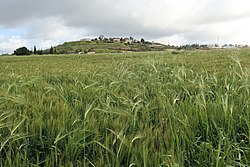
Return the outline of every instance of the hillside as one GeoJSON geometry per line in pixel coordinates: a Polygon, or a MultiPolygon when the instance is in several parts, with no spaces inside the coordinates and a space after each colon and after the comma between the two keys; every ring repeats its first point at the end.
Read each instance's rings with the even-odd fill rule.
{"type": "Polygon", "coordinates": [[[55,47],[54,48],[55,52],[61,54],[83,53],[93,52],[96,53],[115,53],[128,52],[149,51],[162,51],[172,47],[171,46],[163,45],[163,44],[144,41],[142,42],[133,40],[131,41],[126,41],[126,37],[124,40],[114,41],[115,37],[110,39],[106,39],[102,40],[98,39],[86,40],[76,41],[70,42],[66,42],[62,44],[55,47]]]}

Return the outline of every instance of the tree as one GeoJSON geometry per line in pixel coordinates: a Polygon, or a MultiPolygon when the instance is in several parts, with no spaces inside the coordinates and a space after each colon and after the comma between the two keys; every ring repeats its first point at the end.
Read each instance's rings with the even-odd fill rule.
{"type": "Polygon", "coordinates": [[[37,54],[42,55],[43,55],[43,50],[41,49],[37,51],[37,54]]]}
{"type": "Polygon", "coordinates": [[[54,52],[52,45],[49,52],[49,54],[53,54],[54,52]]]}
{"type": "Polygon", "coordinates": [[[104,38],[104,42],[107,42],[105,43],[109,42],[109,39],[108,38],[104,38]]]}
{"type": "Polygon", "coordinates": [[[98,39],[102,41],[105,39],[104,35],[100,35],[98,39]]]}
{"type": "Polygon", "coordinates": [[[54,46],[53,54],[57,54],[56,46],[55,48],[54,46]]]}
{"type": "Polygon", "coordinates": [[[113,38],[109,38],[110,43],[111,42],[114,42],[113,38]]]}
{"type": "Polygon", "coordinates": [[[34,54],[37,54],[36,46],[34,44],[34,54]]]}
{"type": "Polygon", "coordinates": [[[20,55],[30,55],[31,54],[31,50],[30,52],[26,47],[21,47],[17,49],[14,51],[14,54],[19,56],[20,55]]]}
{"type": "Polygon", "coordinates": [[[145,41],[142,37],[141,39],[141,43],[145,43],[145,41]]]}
{"type": "Polygon", "coordinates": [[[131,35],[130,38],[131,43],[135,42],[134,41],[134,39],[131,35]]]}

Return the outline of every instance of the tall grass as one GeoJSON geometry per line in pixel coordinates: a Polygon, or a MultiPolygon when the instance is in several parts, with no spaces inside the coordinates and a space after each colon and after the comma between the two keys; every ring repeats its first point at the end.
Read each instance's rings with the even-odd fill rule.
{"type": "Polygon", "coordinates": [[[250,166],[250,108],[250,84],[249,71],[250,63],[248,50],[241,50],[230,53],[226,51],[182,52],[176,56],[168,52],[137,53],[121,54],[84,55],[33,57],[4,57],[0,59],[0,166],[149,166],[250,166]]]}

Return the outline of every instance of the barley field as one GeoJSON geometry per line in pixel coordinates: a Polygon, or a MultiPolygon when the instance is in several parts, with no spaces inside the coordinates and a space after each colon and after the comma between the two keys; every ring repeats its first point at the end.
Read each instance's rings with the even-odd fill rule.
{"type": "Polygon", "coordinates": [[[108,54],[82,55],[64,55],[9,57],[0,57],[0,167],[19,167],[40,166],[57,167],[61,166],[112,167],[155,167],[200,167],[211,166],[215,167],[230,166],[250,166],[250,50],[244,49],[243,50],[182,51],[108,54]]]}

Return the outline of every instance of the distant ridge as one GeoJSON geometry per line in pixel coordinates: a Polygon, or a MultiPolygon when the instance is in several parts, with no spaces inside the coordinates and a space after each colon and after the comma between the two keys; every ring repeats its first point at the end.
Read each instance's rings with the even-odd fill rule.
{"type": "Polygon", "coordinates": [[[58,53],[59,54],[83,54],[92,53],[90,54],[97,53],[115,53],[130,52],[151,51],[162,51],[168,49],[175,49],[176,47],[174,46],[166,45],[159,43],[152,42],[146,41],[142,38],[141,40],[137,40],[131,37],[129,38],[106,38],[102,36],[98,38],[92,39],[84,38],[78,41],[66,42],[57,46],[54,47],[54,52],[58,53]]]}

